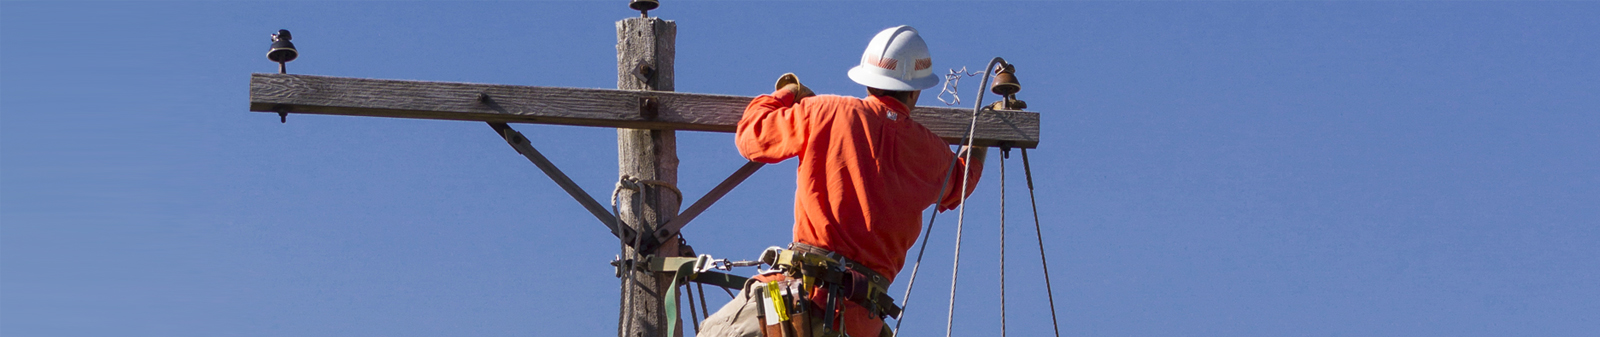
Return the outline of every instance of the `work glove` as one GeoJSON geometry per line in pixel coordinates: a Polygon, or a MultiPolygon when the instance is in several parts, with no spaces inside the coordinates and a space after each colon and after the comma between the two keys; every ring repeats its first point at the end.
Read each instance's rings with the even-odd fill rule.
{"type": "Polygon", "coordinates": [[[796,75],[792,73],[786,73],[779,78],[775,84],[775,90],[786,90],[794,94],[796,101],[806,97],[814,96],[815,94],[807,87],[801,84],[800,83],[796,75]]]}

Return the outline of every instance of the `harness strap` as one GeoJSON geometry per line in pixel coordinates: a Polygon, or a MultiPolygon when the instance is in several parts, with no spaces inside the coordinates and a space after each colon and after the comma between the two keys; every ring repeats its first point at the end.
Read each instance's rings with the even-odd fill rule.
{"type": "Polygon", "coordinates": [[[679,266],[672,277],[664,299],[665,299],[664,308],[666,312],[667,320],[667,332],[676,331],[678,319],[677,289],[680,284],[692,278],[694,274],[694,263],[684,263],[679,266]]]}

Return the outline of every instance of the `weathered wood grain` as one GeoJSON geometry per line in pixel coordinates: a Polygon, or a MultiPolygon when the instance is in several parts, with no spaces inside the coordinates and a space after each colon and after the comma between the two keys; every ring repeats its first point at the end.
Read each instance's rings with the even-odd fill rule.
{"type": "MultiPolygon", "coordinates": [[[[637,190],[622,190],[619,196],[619,220],[649,243],[658,242],[651,233],[678,213],[682,198],[674,188],[677,183],[678,159],[676,149],[675,130],[631,127],[618,127],[617,138],[619,179],[635,178],[637,190]],[[641,182],[654,181],[667,186],[641,182]]],[[[657,18],[628,18],[617,22],[618,89],[633,91],[652,90],[664,92],[673,90],[673,63],[676,26],[674,22],[657,18]],[[649,71],[640,71],[641,66],[647,67],[649,71]]],[[[683,336],[681,318],[669,318],[662,309],[665,304],[667,290],[672,288],[670,274],[636,270],[631,277],[640,282],[623,289],[631,294],[624,310],[632,312],[623,319],[623,337],[661,336],[666,337],[683,336]]],[[[657,247],[646,247],[643,243],[626,249],[629,258],[642,259],[648,255],[667,257],[680,256],[678,240],[667,240],[657,247]]],[[[640,116],[636,107],[632,115],[649,121],[650,115],[640,116]]]]}
{"type": "MultiPolygon", "coordinates": [[[[645,129],[733,132],[746,104],[754,97],[672,92],[527,86],[349,78],[307,75],[253,74],[250,85],[252,111],[500,122],[573,125],[645,129]],[[650,119],[639,112],[640,100],[646,96],[659,101],[656,117],[650,119]]],[[[1039,141],[1039,114],[1034,112],[985,110],[979,117],[974,143],[989,147],[1008,141],[1013,147],[1036,148],[1039,141]]],[[[972,109],[918,106],[912,111],[914,119],[954,145],[967,133],[972,109]]],[[[657,82],[668,80],[670,76],[660,75],[657,82]]]]}

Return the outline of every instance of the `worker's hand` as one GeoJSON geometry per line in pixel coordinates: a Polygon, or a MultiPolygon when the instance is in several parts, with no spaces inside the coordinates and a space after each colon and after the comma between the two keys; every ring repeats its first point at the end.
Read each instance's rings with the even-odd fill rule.
{"type": "Polygon", "coordinates": [[[776,81],[775,85],[774,90],[781,90],[789,84],[798,84],[799,82],[797,76],[793,73],[785,73],[776,81]]]}
{"type": "Polygon", "coordinates": [[[803,98],[810,97],[815,95],[810,89],[798,83],[792,83],[794,84],[789,84],[782,88],[782,89],[790,92],[794,95],[794,99],[797,101],[803,98]]]}
{"type": "Polygon", "coordinates": [[[792,73],[786,73],[779,78],[775,84],[775,90],[785,90],[789,91],[795,95],[795,100],[797,100],[815,95],[809,88],[800,83],[796,75],[792,73]]]}

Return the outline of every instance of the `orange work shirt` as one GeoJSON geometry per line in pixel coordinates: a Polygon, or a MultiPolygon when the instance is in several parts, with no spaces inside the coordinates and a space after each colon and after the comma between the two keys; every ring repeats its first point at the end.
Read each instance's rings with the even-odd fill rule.
{"type": "MultiPolygon", "coordinates": [[[[954,154],[949,144],[911,118],[908,107],[894,98],[873,96],[864,99],[829,95],[807,97],[797,102],[789,91],[780,90],[755,98],[747,107],[737,127],[736,144],[742,155],[752,161],[774,163],[793,157],[799,158],[795,199],[794,241],[826,249],[852,259],[892,280],[904,264],[906,254],[920,234],[923,210],[935,202],[954,154]]],[[[957,206],[964,194],[955,193],[963,186],[961,177],[965,163],[959,162],[949,172],[949,180],[938,210],[943,211],[957,206]]],[[[982,170],[981,164],[972,166],[966,194],[970,194],[982,170]]]]}

